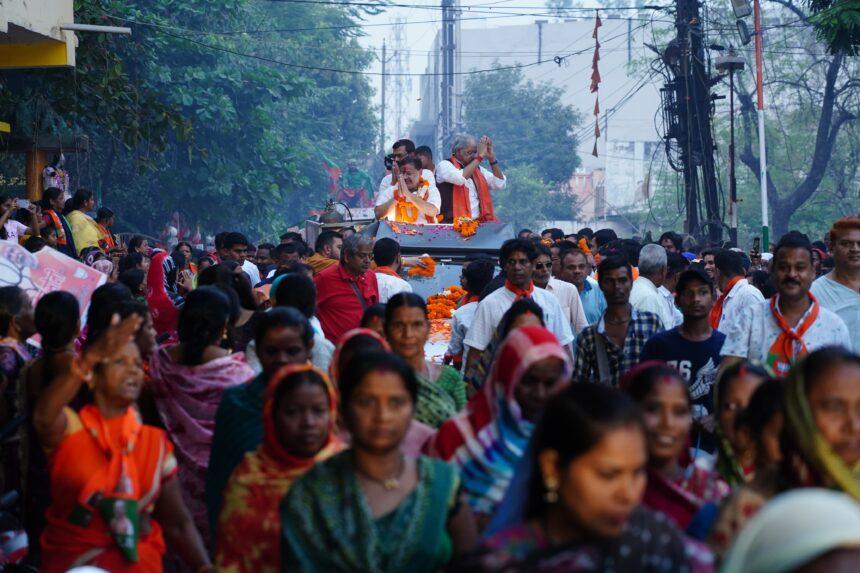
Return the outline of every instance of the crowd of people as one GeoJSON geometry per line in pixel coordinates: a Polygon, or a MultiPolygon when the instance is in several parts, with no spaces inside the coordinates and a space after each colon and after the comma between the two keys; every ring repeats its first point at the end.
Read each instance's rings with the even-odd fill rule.
{"type": "MultiPolygon", "coordinates": [[[[165,250],[138,236],[121,245],[110,233],[113,214],[104,208],[92,219],[92,195],[80,190],[63,210],[61,192],[48,189],[41,205],[15,212],[14,200],[2,201],[4,239],[62,251],[106,272],[109,281],[94,292],[82,322],[80,301],[66,291],[50,292],[33,304],[20,287],[0,287],[0,418],[25,421],[2,447],[2,489],[19,489],[31,561],[46,573],[87,565],[111,572],[434,571],[746,571],[789,572],[854,571],[860,557],[860,217],[840,218],[821,240],[790,231],[767,252],[745,252],[731,245],[695,245],[691,238],[667,231],[657,242],[620,238],[610,229],[522,231],[502,245],[497,259],[472,255],[462,264],[462,297],[453,313],[447,352],[440,363],[426,353],[432,325],[427,303],[404,277],[404,268],[421,263],[402,256],[397,241],[349,228],[321,232],[312,246],[296,231],[255,247],[241,232],[218,233],[213,251],[183,242],[165,250]],[[27,343],[38,334],[39,351],[27,343]]],[[[481,193],[504,182],[489,139],[458,138],[451,160],[435,166],[434,190],[441,179],[453,185],[453,213],[487,211],[481,193]],[[480,165],[473,147],[491,161],[482,185],[468,186],[480,165]]],[[[415,194],[431,177],[407,145],[396,145],[405,192],[415,194]]],[[[423,199],[399,207],[395,192],[377,210],[434,218],[447,208],[423,199]]]]}

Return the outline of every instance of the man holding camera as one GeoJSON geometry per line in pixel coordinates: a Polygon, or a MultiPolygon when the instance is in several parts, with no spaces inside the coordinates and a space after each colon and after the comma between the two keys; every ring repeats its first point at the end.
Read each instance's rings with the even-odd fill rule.
{"type": "Polygon", "coordinates": [[[441,211],[444,223],[451,223],[460,217],[467,217],[481,222],[496,221],[490,191],[505,189],[506,179],[500,168],[494,152],[493,141],[485,135],[479,140],[469,135],[457,135],[452,143],[451,157],[438,163],[436,169],[437,184],[441,198],[441,211]],[[484,159],[488,159],[492,172],[480,166],[484,159]]]}

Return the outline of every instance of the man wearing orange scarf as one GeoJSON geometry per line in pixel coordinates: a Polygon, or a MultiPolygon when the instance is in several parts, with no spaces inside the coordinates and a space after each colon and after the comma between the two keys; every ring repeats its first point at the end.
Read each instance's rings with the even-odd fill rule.
{"type": "Polygon", "coordinates": [[[739,317],[732,327],[721,352],[723,366],[741,359],[747,359],[767,364],[776,376],[784,376],[798,358],[814,350],[827,346],[842,346],[850,349],[850,337],[848,329],[843,320],[836,314],[820,306],[816,299],[809,291],[815,275],[812,259],[811,245],[805,237],[796,233],[789,233],[782,238],[776,248],[773,260],[773,280],[779,292],[771,299],[751,307],[739,317]]]}
{"type": "Polygon", "coordinates": [[[730,332],[734,323],[753,306],[761,304],[765,299],[759,290],[747,281],[741,253],[730,250],[720,250],[714,256],[714,274],[715,282],[721,293],[711,311],[709,321],[712,328],[717,329],[724,333],[730,332]]]}
{"type": "Polygon", "coordinates": [[[439,162],[436,168],[436,182],[441,198],[441,211],[444,223],[452,223],[457,217],[467,217],[481,222],[496,221],[490,191],[505,189],[506,181],[496,158],[492,140],[485,135],[478,141],[471,135],[458,135],[453,140],[451,158],[439,162]],[[480,166],[484,159],[488,159],[492,172],[480,166]]]}
{"type": "Polygon", "coordinates": [[[412,286],[401,277],[399,273],[403,266],[399,244],[392,238],[381,238],[374,243],[373,250],[374,261],[377,265],[375,269],[379,292],[379,303],[384,304],[394,295],[403,292],[413,292],[412,286]]]}
{"type": "Polygon", "coordinates": [[[463,343],[468,349],[466,356],[467,365],[476,360],[491,341],[505,313],[517,301],[524,299],[531,299],[542,309],[545,327],[555,335],[561,345],[566,347],[574,341],[574,334],[558,300],[553,294],[541,288],[535,287],[533,280],[534,263],[538,255],[534,245],[529,239],[511,239],[502,244],[499,261],[505,273],[506,280],[503,287],[486,296],[478,305],[472,324],[463,343]]]}
{"type": "Polygon", "coordinates": [[[441,201],[437,188],[427,180],[422,177],[422,164],[420,159],[414,156],[409,156],[393,164],[392,174],[394,179],[394,185],[385,189],[381,190],[375,201],[375,216],[379,219],[393,220],[397,222],[417,224],[436,223],[441,201]]]}

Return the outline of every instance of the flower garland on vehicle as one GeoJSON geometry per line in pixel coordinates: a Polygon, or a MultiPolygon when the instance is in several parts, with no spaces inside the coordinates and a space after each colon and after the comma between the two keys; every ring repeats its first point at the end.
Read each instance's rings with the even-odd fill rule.
{"type": "Polygon", "coordinates": [[[431,338],[437,340],[449,340],[451,333],[451,317],[458,306],[458,302],[466,295],[466,291],[459,286],[455,285],[451,285],[440,294],[432,295],[428,298],[428,317],[430,320],[431,326],[430,330],[431,338]]]}
{"type": "Polygon", "coordinates": [[[461,287],[452,285],[440,294],[431,295],[427,300],[428,306],[428,318],[432,319],[448,319],[452,317],[453,311],[457,308],[458,302],[466,292],[461,287]]]}
{"type": "Polygon", "coordinates": [[[479,224],[477,221],[468,217],[457,217],[454,221],[453,227],[455,231],[457,231],[465,238],[470,237],[476,234],[479,224]]]}
{"type": "Polygon", "coordinates": [[[423,255],[420,259],[424,266],[414,266],[407,271],[408,276],[413,277],[420,277],[431,278],[434,276],[436,263],[429,255],[423,255]]]}

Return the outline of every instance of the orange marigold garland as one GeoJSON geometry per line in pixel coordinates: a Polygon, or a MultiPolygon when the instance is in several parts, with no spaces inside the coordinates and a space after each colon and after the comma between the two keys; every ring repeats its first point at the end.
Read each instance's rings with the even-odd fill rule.
{"type": "Polygon", "coordinates": [[[453,228],[457,231],[464,237],[470,237],[476,234],[479,224],[477,221],[468,217],[457,217],[454,221],[453,228]]]}
{"type": "Polygon", "coordinates": [[[434,276],[436,263],[430,256],[424,255],[420,259],[424,266],[414,266],[407,271],[408,276],[413,277],[423,277],[430,278],[434,276]]]}
{"type": "Polygon", "coordinates": [[[588,255],[592,254],[590,248],[586,239],[584,238],[580,238],[578,242],[578,245],[580,249],[581,250],[587,255],[588,255]]]}
{"type": "Polygon", "coordinates": [[[438,319],[447,319],[451,318],[454,311],[457,307],[458,302],[466,292],[461,287],[452,285],[440,294],[431,295],[427,300],[428,316],[431,320],[438,319]]]}

